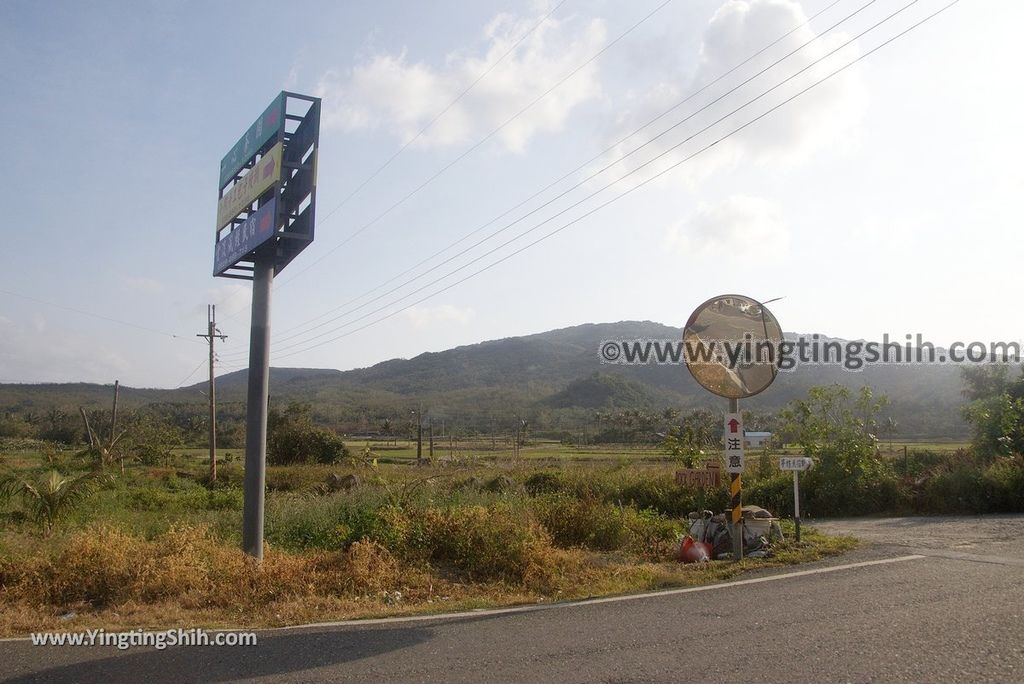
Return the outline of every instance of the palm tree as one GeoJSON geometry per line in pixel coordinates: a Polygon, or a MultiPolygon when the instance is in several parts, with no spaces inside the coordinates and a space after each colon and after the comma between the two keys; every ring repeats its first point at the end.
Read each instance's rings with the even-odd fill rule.
{"type": "Polygon", "coordinates": [[[46,536],[50,535],[55,525],[90,495],[94,492],[97,487],[106,481],[105,477],[94,471],[77,477],[63,476],[54,469],[39,481],[34,482],[10,476],[0,480],[0,493],[7,496],[17,495],[21,497],[30,517],[40,524],[46,536]]]}

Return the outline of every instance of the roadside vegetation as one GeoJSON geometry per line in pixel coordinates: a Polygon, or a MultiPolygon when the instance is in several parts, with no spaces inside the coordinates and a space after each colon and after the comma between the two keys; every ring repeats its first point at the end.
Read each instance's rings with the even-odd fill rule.
{"type": "MultiPolygon", "coordinates": [[[[790,540],[775,546],[773,558],[683,566],[674,561],[688,511],[725,510],[726,489],[691,489],[676,483],[675,471],[717,458],[717,427],[701,413],[672,416],[680,422],[655,445],[577,445],[529,436],[529,422],[524,419],[513,450],[500,452],[497,437],[442,447],[416,465],[415,445],[391,434],[357,444],[316,423],[308,407],[294,404],[271,417],[265,562],[257,566],[239,550],[242,472],[239,449],[224,449],[215,481],[199,449],[182,449],[167,424],[133,416],[126,419],[123,440],[95,438],[91,447],[13,436],[0,441],[0,634],[46,629],[179,625],[265,625],[551,601],[704,583],[753,568],[806,561],[852,548],[853,540],[807,534],[799,547],[790,540]]],[[[839,386],[817,387],[774,418],[787,452],[810,455],[818,464],[801,479],[805,518],[867,514],[1024,512],[1024,460],[1020,453],[1020,404],[1024,384],[1008,375],[966,377],[970,403],[965,412],[976,431],[973,446],[898,448],[880,440],[887,401],[865,388],[857,394],[839,386]]],[[[792,512],[792,476],[777,470],[777,448],[749,454],[743,499],[784,516],[792,512]]]]}

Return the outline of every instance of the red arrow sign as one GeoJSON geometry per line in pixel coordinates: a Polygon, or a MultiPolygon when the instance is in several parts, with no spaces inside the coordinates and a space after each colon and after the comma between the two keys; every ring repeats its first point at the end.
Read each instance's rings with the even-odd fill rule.
{"type": "Polygon", "coordinates": [[[736,433],[740,424],[739,421],[734,418],[728,422],[728,424],[731,433],[736,433]]]}

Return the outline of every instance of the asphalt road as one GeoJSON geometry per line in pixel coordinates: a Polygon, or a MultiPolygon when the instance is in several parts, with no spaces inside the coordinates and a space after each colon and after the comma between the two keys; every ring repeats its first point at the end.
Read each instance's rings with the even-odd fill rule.
{"type": "Polygon", "coordinates": [[[281,681],[515,681],[602,682],[695,681],[848,682],[897,681],[932,682],[1023,682],[1024,675],[1024,516],[957,520],[937,518],[906,521],[836,521],[820,525],[834,531],[854,531],[871,543],[839,559],[762,574],[709,589],[506,613],[371,624],[327,626],[260,632],[258,646],[241,648],[131,649],[35,647],[24,641],[0,642],[0,675],[15,681],[226,681],[258,679],[281,681]],[[957,546],[981,539],[992,529],[1001,530],[998,545],[957,546]]]}

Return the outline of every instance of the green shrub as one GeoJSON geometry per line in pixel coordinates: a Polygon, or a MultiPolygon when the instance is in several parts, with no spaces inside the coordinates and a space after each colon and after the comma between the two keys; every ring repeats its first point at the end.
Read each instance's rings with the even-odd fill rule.
{"type": "Polygon", "coordinates": [[[241,510],[243,506],[243,489],[236,487],[225,487],[216,489],[208,490],[207,495],[207,499],[205,508],[208,510],[241,510]]]}
{"type": "Polygon", "coordinates": [[[656,511],[648,509],[639,510],[627,508],[622,511],[625,525],[628,531],[627,551],[651,560],[662,560],[674,552],[679,539],[684,532],[682,523],[667,518],[656,511]]]}
{"type": "Polygon", "coordinates": [[[463,572],[471,579],[486,579],[521,582],[527,578],[534,566],[542,566],[550,543],[544,530],[518,506],[501,503],[489,507],[471,506],[452,508],[430,508],[418,511],[408,516],[409,531],[406,538],[411,549],[428,556],[431,561],[445,563],[463,572]]]}
{"type": "Polygon", "coordinates": [[[524,488],[529,495],[536,496],[554,493],[562,490],[563,486],[563,478],[559,473],[551,471],[539,471],[528,476],[524,482],[524,488]]]}
{"type": "Polygon", "coordinates": [[[984,473],[985,486],[988,494],[987,502],[989,512],[1024,512],[1024,460],[999,459],[990,466],[984,473]]]}
{"type": "MultiPolygon", "coordinates": [[[[748,480],[743,480],[743,502],[760,506],[768,510],[777,516],[791,516],[793,512],[793,477],[791,473],[776,473],[768,477],[748,480]]],[[[801,495],[806,498],[806,490],[801,495]]]]}
{"type": "Polygon", "coordinates": [[[555,545],[563,548],[582,547],[590,549],[607,551],[621,549],[628,540],[628,533],[620,509],[613,505],[593,498],[579,499],[561,494],[554,494],[536,500],[533,507],[541,523],[551,536],[555,545]]]}
{"type": "Polygon", "coordinates": [[[291,551],[314,549],[330,550],[343,548],[348,541],[349,531],[345,526],[341,514],[333,502],[310,497],[290,497],[284,500],[276,499],[271,501],[266,516],[265,537],[271,545],[291,551]]]}
{"type": "Polygon", "coordinates": [[[945,513],[977,513],[986,512],[988,508],[987,495],[984,475],[979,469],[959,467],[955,469],[938,472],[928,479],[924,487],[919,505],[923,507],[923,512],[936,514],[945,513]]]}
{"type": "Polygon", "coordinates": [[[343,441],[336,433],[313,424],[311,416],[311,407],[307,404],[291,403],[284,412],[270,411],[268,421],[267,460],[272,465],[286,465],[304,463],[316,463],[327,464],[336,463],[349,457],[349,453],[343,441]]]}

